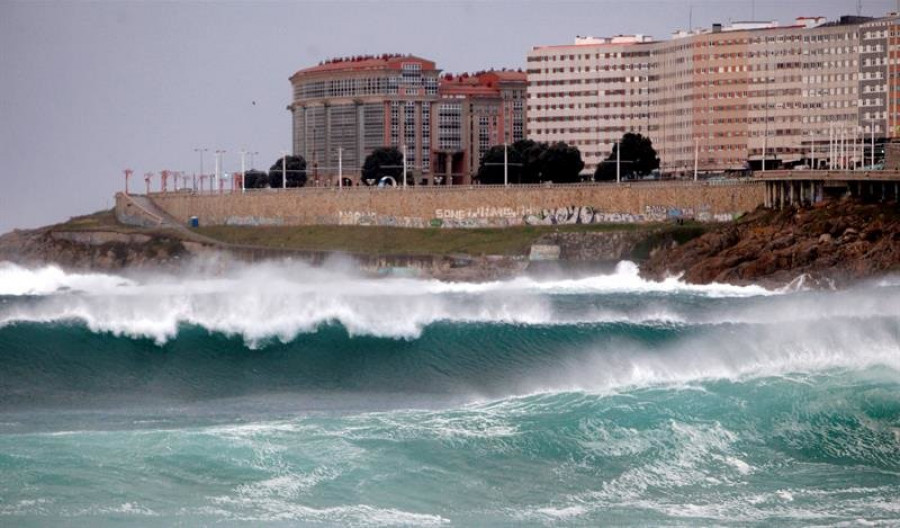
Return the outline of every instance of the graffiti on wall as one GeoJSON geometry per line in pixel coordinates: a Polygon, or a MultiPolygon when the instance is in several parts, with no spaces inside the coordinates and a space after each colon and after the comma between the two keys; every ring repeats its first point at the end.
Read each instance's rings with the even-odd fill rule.
{"type": "Polygon", "coordinates": [[[225,218],[225,225],[236,226],[279,226],[285,224],[285,219],[280,217],[274,217],[242,216],[229,216],[225,218]]]}
{"type": "Polygon", "coordinates": [[[526,225],[550,225],[620,223],[641,223],[686,220],[697,220],[703,222],[723,222],[732,220],[736,215],[729,213],[712,214],[708,205],[698,207],[699,212],[693,208],[688,207],[682,208],[657,205],[647,205],[642,213],[607,211],[602,211],[589,206],[574,206],[540,211],[539,213],[526,215],[523,220],[526,225]]]}
{"type": "Polygon", "coordinates": [[[398,216],[390,215],[379,215],[373,212],[347,211],[339,211],[337,218],[338,225],[373,226],[400,227],[423,228],[428,226],[428,223],[423,219],[415,217],[398,216]]]}
{"type": "MultiPolygon", "coordinates": [[[[644,213],[638,213],[611,211],[602,211],[591,206],[575,206],[538,210],[523,207],[515,208],[437,209],[434,218],[426,219],[415,217],[385,215],[364,211],[340,211],[337,215],[336,221],[338,225],[402,227],[415,228],[435,227],[440,228],[492,228],[528,225],[619,224],[646,223],[685,220],[697,220],[703,222],[723,222],[732,220],[735,215],[728,213],[712,214],[708,206],[701,206],[696,209],[652,205],[644,207],[644,213]]],[[[318,223],[335,223],[334,216],[329,222],[323,217],[317,217],[318,223]]],[[[265,225],[260,223],[243,225],[265,225]]]]}

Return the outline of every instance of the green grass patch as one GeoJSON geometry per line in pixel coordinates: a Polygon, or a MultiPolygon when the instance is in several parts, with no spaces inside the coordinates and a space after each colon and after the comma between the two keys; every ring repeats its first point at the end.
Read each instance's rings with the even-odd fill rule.
{"type": "Polygon", "coordinates": [[[433,228],[419,229],[373,226],[314,226],[292,227],[266,226],[255,227],[241,226],[209,226],[196,229],[200,234],[231,244],[304,250],[337,251],[364,254],[448,255],[453,254],[484,255],[526,255],[534,242],[545,234],[560,232],[589,232],[650,230],[659,226],[622,224],[579,224],[552,226],[528,226],[488,229],[451,229],[433,228]]]}

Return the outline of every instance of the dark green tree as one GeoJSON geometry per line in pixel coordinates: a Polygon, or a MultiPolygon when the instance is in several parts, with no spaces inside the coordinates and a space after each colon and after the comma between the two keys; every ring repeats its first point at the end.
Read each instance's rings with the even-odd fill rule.
{"type": "Polygon", "coordinates": [[[646,175],[659,168],[660,161],[650,139],[639,134],[629,133],[624,134],[620,142],[614,146],[611,153],[604,163],[599,164],[594,175],[595,181],[610,181],[616,179],[616,169],[617,151],[621,148],[621,172],[623,177],[634,175],[646,175]]]}
{"type": "Polygon", "coordinates": [[[281,157],[270,167],[269,174],[269,186],[273,188],[282,188],[283,184],[282,167],[283,162],[286,162],[284,173],[287,179],[286,186],[291,188],[302,187],[307,183],[307,165],[305,160],[302,156],[296,155],[281,157]]]}
{"type": "Polygon", "coordinates": [[[248,189],[253,189],[264,188],[268,186],[269,180],[268,174],[266,172],[252,169],[245,172],[244,177],[244,186],[248,189]]]}
{"type": "MultiPolygon", "coordinates": [[[[476,177],[480,183],[490,185],[504,184],[504,145],[495,145],[485,152],[481,160],[478,172],[476,177]]],[[[521,155],[512,145],[507,148],[508,178],[509,183],[517,183],[521,182],[521,173],[523,168],[521,155]]]]}
{"type": "Polygon", "coordinates": [[[542,180],[542,166],[541,157],[543,153],[548,147],[547,143],[541,142],[536,142],[530,139],[524,139],[513,143],[512,147],[519,155],[522,161],[523,165],[521,172],[521,181],[516,183],[531,184],[540,183],[542,180]]]}
{"type": "Polygon", "coordinates": [[[573,183],[581,181],[580,173],[584,166],[580,151],[577,147],[571,146],[564,142],[558,142],[548,145],[539,156],[539,161],[541,168],[541,181],[551,181],[555,183],[573,183]]]}
{"type": "Polygon", "coordinates": [[[403,156],[399,149],[395,147],[378,147],[371,152],[365,159],[362,169],[362,183],[365,185],[377,185],[381,178],[388,176],[393,177],[398,184],[402,183],[401,178],[403,162],[403,156]]]}

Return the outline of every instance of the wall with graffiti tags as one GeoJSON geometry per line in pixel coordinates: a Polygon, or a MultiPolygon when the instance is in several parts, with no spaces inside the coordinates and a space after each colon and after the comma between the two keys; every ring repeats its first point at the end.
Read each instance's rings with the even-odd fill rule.
{"type": "Polygon", "coordinates": [[[728,221],[761,205],[764,199],[764,185],[749,181],[722,184],[649,182],[627,185],[610,184],[500,187],[408,188],[376,188],[254,190],[243,193],[195,194],[187,192],[155,193],[150,196],[158,206],[178,220],[186,223],[191,216],[198,216],[202,225],[239,225],[248,226],[285,225],[334,225],[385,226],[415,228],[467,228],[606,223],[647,223],[686,220],[705,222],[728,221]]]}

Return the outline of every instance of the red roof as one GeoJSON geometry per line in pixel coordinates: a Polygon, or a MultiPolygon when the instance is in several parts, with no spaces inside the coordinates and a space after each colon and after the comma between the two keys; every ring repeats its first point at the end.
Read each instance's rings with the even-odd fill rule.
{"type": "Polygon", "coordinates": [[[376,70],[390,69],[399,71],[404,63],[417,62],[421,64],[423,71],[435,69],[435,62],[411,55],[382,55],[378,56],[348,57],[330,60],[308,68],[297,71],[291,78],[302,75],[330,72],[376,70]]]}
{"type": "Polygon", "coordinates": [[[441,94],[448,95],[495,96],[499,95],[499,83],[510,82],[526,83],[526,76],[525,72],[504,70],[493,71],[479,72],[473,75],[466,73],[459,75],[445,75],[441,80],[439,89],[441,94]]]}

